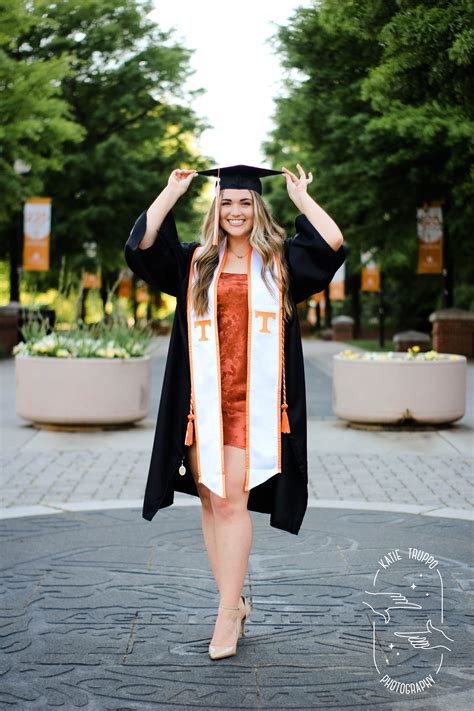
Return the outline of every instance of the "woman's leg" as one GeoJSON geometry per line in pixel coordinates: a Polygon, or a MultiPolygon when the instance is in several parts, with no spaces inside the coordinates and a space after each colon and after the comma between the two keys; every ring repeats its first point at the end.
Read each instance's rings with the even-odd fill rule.
{"type": "MultiPolygon", "coordinates": [[[[210,491],[210,498],[214,521],[214,543],[219,583],[220,603],[227,606],[238,607],[245,579],[252,542],[252,519],[247,507],[249,493],[243,491],[245,476],[245,449],[228,445],[224,445],[224,463],[226,479],[226,499],[210,491]]],[[[226,646],[233,643],[236,613],[240,618],[242,614],[230,610],[219,610],[211,645],[226,646]]]]}
{"type": "MultiPolygon", "coordinates": [[[[234,607],[240,604],[240,596],[244,583],[252,541],[252,522],[250,514],[247,509],[248,493],[243,491],[245,475],[245,449],[224,444],[224,460],[226,476],[226,489],[227,499],[223,499],[197,481],[196,445],[192,444],[188,449],[188,463],[202,503],[202,515],[203,533],[208,556],[220,595],[220,603],[234,607]],[[229,520],[230,526],[226,525],[229,520]]],[[[217,646],[226,646],[233,641],[235,612],[228,610],[221,610],[218,615],[212,643],[217,646]]]]}
{"type": "Polygon", "coordinates": [[[188,460],[187,462],[196,485],[201,502],[201,512],[203,536],[212,573],[216,582],[217,588],[220,592],[219,573],[217,561],[217,555],[215,543],[214,518],[210,498],[210,491],[205,485],[198,483],[197,465],[196,444],[194,443],[188,447],[188,460]]]}

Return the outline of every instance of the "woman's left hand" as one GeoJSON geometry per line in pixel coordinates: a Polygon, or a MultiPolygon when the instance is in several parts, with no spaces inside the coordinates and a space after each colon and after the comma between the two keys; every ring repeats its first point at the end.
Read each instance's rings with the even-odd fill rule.
{"type": "Polygon", "coordinates": [[[307,178],[301,165],[297,164],[297,168],[299,173],[299,177],[283,166],[282,170],[286,178],[287,189],[290,199],[296,204],[301,196],[307,193],[307,185],[312,182],[313,178],[312,174],[310,171],[307,178]]]}

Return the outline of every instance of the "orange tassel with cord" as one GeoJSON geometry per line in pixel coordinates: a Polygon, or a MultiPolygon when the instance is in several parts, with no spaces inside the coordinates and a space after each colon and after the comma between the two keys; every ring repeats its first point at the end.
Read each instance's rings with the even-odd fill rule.
{"type": "Polygon", "coordinates": [[[220,179],[219,175],[220,171],[218,171],[218,175],[215,188],[216,190],[215,200],[214,221],[214,229],[212,245],[217,246],[218,244],[218,238],[220,215],[220,179]]]}
{"type": "Polygon", "coordinates": [[[285,353],[284,338],[285,334],[283,318],[282,316],[282,332],[283,334],[281,351],[282,371],[282,388],[283,404],[281,404],[282,413],[281,422],[281,433],[290,433],[290,427],[289,420],[287,412],[288,406],[286,402],[286,384],[285,353]]]}
{"type": "Polygon", "coordinates": [[[288,407],[289,406],[285,403],[281,405],[282,412],[281,427],[281,432],[284,433],[288,433],[290,432],[290,428],[288,416],[286,411],[288,407]]]}
{"type": "Polygon", "coordinates": [[[186,431],[185,444],[185,445],[189,445],[193,444],[194,438],[194,431],[193,420],[195,419],[195,415],[193,414],[188,414],[188,422],[186,431]]]}

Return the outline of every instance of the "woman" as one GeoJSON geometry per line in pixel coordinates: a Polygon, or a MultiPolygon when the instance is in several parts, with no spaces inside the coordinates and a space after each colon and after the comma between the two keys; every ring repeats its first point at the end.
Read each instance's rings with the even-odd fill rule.
{"type": "Polygon", "coordinates": [[[203,225],[201,242],[181,243],[178,239],[171,210],[198,173],[193,170],[173,170],[165,189],[135,223],[124,250],[130,268],[153,287],[177,297],[177,301],[142,516],[150,521],[158,510],[173,503],[173,491],[182,491],[200,497],[205,545],[221,599],[209,654],[213,660],[232,655],[252,606],[242,593],[252,541],[252,521],[248,510],[271,513],[270,525],[297,534],[307,506],[306,408],[303,359],[296,304],[325,288],[346,258],[342,234],[333,220],[306,192],[311,179],[298,164],[298,176],[283,167],[288,195],[301,214],[296,218],[297,236],[286,240],[283,230],[274,222],[261,195],[260,177],[278,173],[244,166],[207,171],[202,174],[219,174],[220,186],[203,225]]]}

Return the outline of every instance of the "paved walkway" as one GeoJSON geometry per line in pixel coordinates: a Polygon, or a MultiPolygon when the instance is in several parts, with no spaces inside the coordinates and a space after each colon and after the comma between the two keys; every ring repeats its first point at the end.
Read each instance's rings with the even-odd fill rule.
{"type": "MultiPolygon", "coordinates": [[[[403,432],[372,428],[365,430],[354,428],[333,415],[331,407],[332,355],[347,347],[344,343],[314,340],[303,340],[308,400],[308,448],[310,505],[335,507],[348,506],[364,509],[394,510],[454,517],[471,517],[473,505],[474,362],[468,364],[468,408],[464,418],[450,428],[403,432]]],[[[14,363],[11,359],[0,363],[5,401],[3,412],[3,481],[0,516],[30,515],[65,510],[87,509],[108,506],[141,506],[152,446],[168,338],[156,338],[151,349],[153,356],[153,399],[149,417],[133,427],[87,432],[61,432],[36,429],[14,414],[14,363]]],[[[199,505],[198,499],[177,493],[175,501],[186,505],[199,505]]]]}
{"type": "Polygon", "coordinates": [[[41,711],[52,708],[121,711],[168,709],[368,709],[411,710],[472,709],[473,674],[472,605],[473,587],[472,492],[474,364],[468,363],[469,401],[465,417],[450,428],[407,432],[351,428],[331,412],[332,355],[347,344],[304,340],[308,402],[309,507],[298,537],[270,528],[267,516],[252,512],[254,535],[245,589],[255,605],[236,657],[212,662],[206,654],[219,601],[203,544],[199,499],[182,494],[175,495],[175,505],[159,512],[151,523],[143,520],[140,511],[152,445],[167,339],[157,338],[153,344],[153,395],[150,416],[135,427],[78,433],[38,430],[15,416],[13,360],[0,361],[2,396],[2,545],[0,649],[0,708],[41,711]]]}
{"type": "Polygon", "coordinates": [[[152,523],[140,519],[135,509],[71,513],[11,519],[0,522],[3,556],[2,584],[0,708],[22,711],[90,709],[94,711],[223,710],[335,709],[472,711],[472,526],[468,522],[407,514],[310,508],[298,537],[270,528],[265,517],[252,512],[254,537],[245,588],[255,606],[235,657],[214,661],[207,656],[218,599],[203,546],[200,513],[196,507],[164,509],[152,523]],[[393,601],[388,625],[381,615],[388,603],[374,603],[374,591],[407,596],[413,610],[393,601]],[[443,642],[449,649],[413,649],[407,639],[396,634],[424,630],[433,647],[443,642]],[[435,556],[439,563],[435,569],[407,558],[413,546],[435,556]],[[380,563],[395,547],[398,552],[392,567],[385,571],[380,563]],[[417,689],[425,678],[432,685],[424,691],[408,693],[402,683],[417,689]],[[435,634],[426,632],[428,618],[436,629],[435,634]]]}

